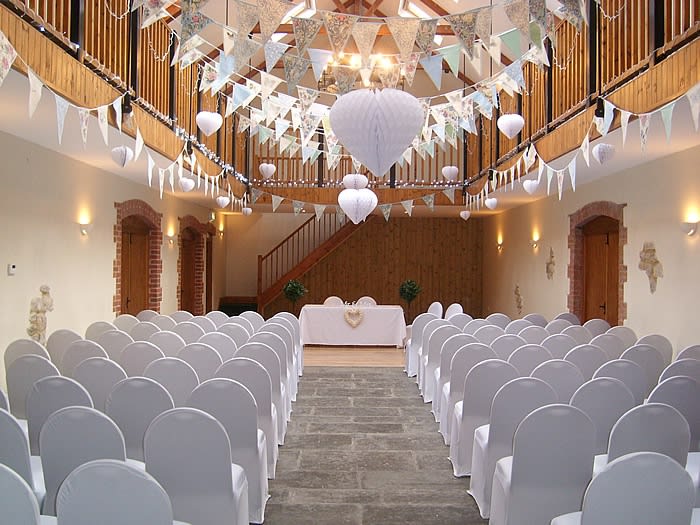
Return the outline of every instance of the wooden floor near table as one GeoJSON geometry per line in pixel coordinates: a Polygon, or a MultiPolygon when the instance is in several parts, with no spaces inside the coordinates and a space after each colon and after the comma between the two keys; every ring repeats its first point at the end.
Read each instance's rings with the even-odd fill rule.
{"type": "Polygon", "coordinates": [[[331,366],[346,367],[350,366],[365,367],[404,367],[404,352],[403,348],[385,347],[340,347],[318,346],[304,346],[304,366],[331,366]]]}

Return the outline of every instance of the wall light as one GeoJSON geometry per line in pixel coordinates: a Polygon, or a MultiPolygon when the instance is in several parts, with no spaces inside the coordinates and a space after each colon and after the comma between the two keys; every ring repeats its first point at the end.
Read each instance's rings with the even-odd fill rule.
{"type": "Polygon", "coordinates": [[[502,252],[503,248],[503,243],[501,240],[497,245],[497,249],[499,253],[502,252]]]}
{"type": "Polygon", "coordinates": [[[80,234],[83,236],[87,236],[89,232],[92,228],[92,224],[88,222],[80,222],[82,223],[78,223],[79,227],[80,234]]]}
{"type": "Polygon", "coordinates": [[[534,249],[536,249],[538,247],[539,241],[539,237],[533,237],[533,238],[529,240],[529,245],[534,249]]]}
{"type": "Polygon", "coordinates": [[[696,232],[698,228],[698,222],[682,222],[681,225],[681,229],[688,237],[693,236],[696,232]]]}
{"type": "Polygon", "coordinates": [[[219,227],[218,234],[219,237],[222,238],[224,237],[224,227],[222,223],[219,227]]]}

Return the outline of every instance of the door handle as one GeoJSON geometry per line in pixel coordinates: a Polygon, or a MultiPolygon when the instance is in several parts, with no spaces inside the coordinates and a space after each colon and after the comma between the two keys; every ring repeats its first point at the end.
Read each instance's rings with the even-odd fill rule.
{"type": "Polygon", "coordinates": [[[604,302],[603,304],[599,305],[599,309],[601,309],[605,315],[606,311],[606,303],[604,302]]]}

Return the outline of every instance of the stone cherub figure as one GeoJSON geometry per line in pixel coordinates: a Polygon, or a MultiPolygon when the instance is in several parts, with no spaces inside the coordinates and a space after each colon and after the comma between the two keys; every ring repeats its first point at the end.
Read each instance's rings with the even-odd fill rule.
{"type": "Polygon", "coordinates": [[[45,346],[46,343],[46,334],[47,322],[46,313],[53,310],[53,300],[50,294],[50,288],[47,284],[40,287],[41,296],[31,300],[30,307],[29,326],[26,331],[30,338],[45,346]]]}
{"type": "Polygon", "coordinates": [[[654,242],[644,242],[643,248],[640,252],[640,261],[638,267],[646,273],[649,280],[650,291],[652,294],[656,291],[658,278],[663,277],[663,268],[662,264],[657,257],[654,242]]]}

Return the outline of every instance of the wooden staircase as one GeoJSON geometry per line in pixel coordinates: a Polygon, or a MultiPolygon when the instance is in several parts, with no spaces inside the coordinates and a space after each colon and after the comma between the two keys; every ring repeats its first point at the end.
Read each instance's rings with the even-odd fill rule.
{"type": "Polygon", "coordinates": [[[289,280],[298,278],[338,247],[357,230],[366,224],[375,220],[377,216],[371,215],[363,222],[356,225],[348,220],[342,225],[338,222],[335,214],[324,214],[318,222],[315,216],[311,217],[269,252],[258,257],[257,307],[260,312],[281,293],[285,285],[289,280]]]}

